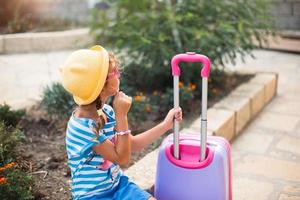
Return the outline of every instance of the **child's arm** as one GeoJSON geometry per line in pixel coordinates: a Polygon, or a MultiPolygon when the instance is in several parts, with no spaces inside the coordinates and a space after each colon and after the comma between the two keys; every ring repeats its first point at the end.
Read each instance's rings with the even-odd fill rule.
{"type": "Polygon", "coordinates": [[[139,151],[146,147],[156,140],[167,131],[173,127],[173,121],[174,117],[177,121],[182,121],[182,113],[181,108],[177,108],[179,109],[171,109],[167,115],[163,122],[159,123],[159,124],[149,130],[146,131],[135,136],[130,135],[131,139],[131,145],[132,151],[139,151]]]}
{"type": "MultiPolygon", "coordinates": [[[[131,151],[130,136],[129,134],[125,135],[118,135],[117,139],[116,144],[112,143],[111,141],[107,139],[103,142],[101,144],[97,145],[93,148],[94,152],[101,155],[103,158],[120,165],[125,165],[129,164],[131,151]]],[[[128,127],[127,114],[131,105],[131,97],[129,97],[122,92],[119,92],[115,97],[113,105],[114,105],[115,114],[116,118],[116,126],[115,128],[117,132],[124,131],[128,130],[128,127]]]]}

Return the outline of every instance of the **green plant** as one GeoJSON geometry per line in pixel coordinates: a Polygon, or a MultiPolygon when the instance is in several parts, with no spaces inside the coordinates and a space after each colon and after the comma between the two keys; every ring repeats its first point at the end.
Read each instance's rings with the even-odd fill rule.
{"type": "Polygon", "coordinates": [[[0,199],[6,200],[17,199],[31,199],[32,197],[31,189],[32,181],[32,177],[28,175],[24,172],[19,169],[15,168],[16,164],[15,162],[17,155],[16,148],[24,138],[24,136],[21,131],[17,128],[10,126],[8,128],[2,120],[0,123],[0,199]]]}
{"type": "MultiPolygon", "coordinates": [[[[209,1],[203,0],[193,0],[180,2],[168,0],[163,1],[157,0],[152,1],[144,0],[122,0],[118,1],[110,0],[106,1],[110,8],[106,10],[93,9],[92,13],[91,30],[100,44],[104,44],[107,48],[118,49],[124,53],[127,57],[124,69],[124,81],[127,87],[131,88],[135,88],[142,91],[161,90],[162,85],[164,89],[172,85],[172,79],[170,75],[170,59],[176,54],[188,51],[194,51],[208,56],[213,63],[213,66],[224,65],[224,61],[234,61],[238,54],[243,57],[254,49],[253,36],[261,43],[271,31],[270,17],[266,14],[268,10],[268,4],[267,0],[230,0],[226,1],[214,0],[209,1]]],[[[187,68],[189,76],[183,76],[184,82],[195,82],[199,77],[199,67],[187,68]]]]}
{"type": "Polygon", "coordinates": [[[33,199],[33,197],[31,187],[33,180],[31,176],[24,172],[19,169],[12,168],[8,168],[0,172],[0,199],[3,200],[10,200],[17,199],[24,200],[33,199]]]}
{"type": "Polygon", "coordinates": [[[17,145],[24,137],[23,133],[17,128],[13,127],[7,127],[1,120],[0,125],[0,165],[4,165],[6,163],[14,161],[15,157],[15,150],[17,145]]]}
{"type": "Polygon", "coordinates": [[[10,106],[4,103],[5,104],[0,105],[0,121],[3,121],[6,126],[11,126],[16,127],[20,120],[25,114],[25,110],[24,109],[16,110],[11,110],[10,106]]]}
{"type": "Polygon", "coordinates": [[[54,83],[50,86],[48,86],[44,89],[43,93],[42,104],[43,105],[50,116],[55,117],[59,119],[64,119],[68,118],[71,114],[76,104],[75,103],[72,97],[63,87],[60,83],[54,83]]]}

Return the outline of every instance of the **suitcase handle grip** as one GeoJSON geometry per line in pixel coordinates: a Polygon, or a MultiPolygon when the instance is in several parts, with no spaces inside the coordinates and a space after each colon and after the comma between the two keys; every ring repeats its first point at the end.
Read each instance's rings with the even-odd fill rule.
{"type": "MultiPolygon", "coordinates": [[[[203,55],[197,54],[194,52],[188,52],[184,54],[178,54],[173,57],[171,63],[173,79],[174,91],[174,108],[179,108],[179,83],[180,69],[178,65],[180,61],[189,62],[199,62],[203,63],[203,67],[201,71],[202,83],[202,98],[201,121],[201,142],[200,161],[204,161],[206,156],[206,152],[207,130],[207,99],[208,79],[210,71],[210,66],[211,64],[209,58],[203,55]]],[[[173,154],[176,159],[180,159],[179,146],[179,123],[174,119],[174,128],[173,126],[174,132],[174,150],[173,154]]]]}
{"type": "Polygon", "coordinates": [[[184,54],[179,54],[173,57],[171,62],[172,70],[172,75],[175,76],[180,76],[181,72],[179,67],[179,63],[183,61],[184,62],[199,62],[203,63],[203,67],[204,66],[201,71],[201,77],[209,77],[211,63],[208,57],[207,57],[203,55],[197,54],[194,52],[188,52],[184,54]]]}

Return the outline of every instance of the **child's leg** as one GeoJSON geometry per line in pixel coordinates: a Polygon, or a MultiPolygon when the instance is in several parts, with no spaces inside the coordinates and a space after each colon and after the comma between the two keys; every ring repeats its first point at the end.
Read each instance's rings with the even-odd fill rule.
{"type": "Polygon", "coordinates": [[[147,200],[157,200],[153,197],[151,197],[147,200]]]}

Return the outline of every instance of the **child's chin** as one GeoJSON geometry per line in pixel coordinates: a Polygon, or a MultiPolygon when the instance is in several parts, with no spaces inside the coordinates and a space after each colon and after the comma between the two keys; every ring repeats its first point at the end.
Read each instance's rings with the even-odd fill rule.
{"type": "Polygon", "coordinates": [[[110,96],[114,97],[118,92],[118,91],[115,92],[110,95],[110,96]]]}

